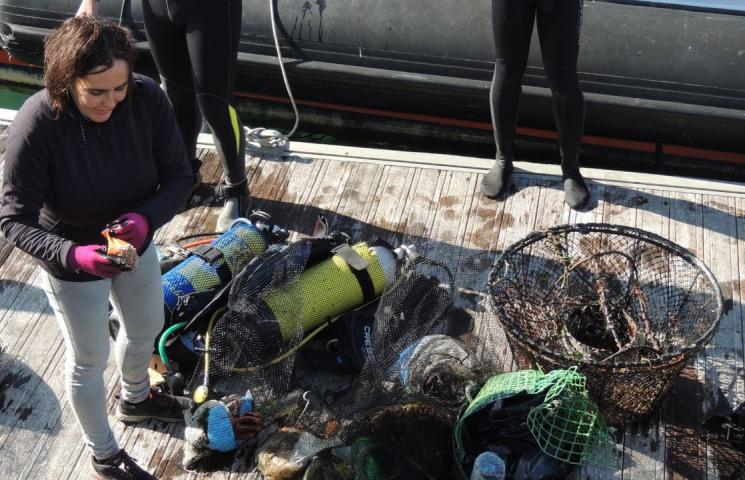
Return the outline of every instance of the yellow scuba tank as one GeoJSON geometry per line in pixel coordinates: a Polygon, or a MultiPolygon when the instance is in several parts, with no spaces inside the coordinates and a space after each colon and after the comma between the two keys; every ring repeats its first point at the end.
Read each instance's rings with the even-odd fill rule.
{"type": "MultiPolygon", "coordinates": [[[[394,282],[397,269],[397,257],[388,247],[369,244],[362,242],[352,246],[344,245],[334,250],[332,256],[308,268],[300,274],[299,280],[302,296],[302,312],[303,330],[308,331],[344,313],[359,307],[373,300],[382,294],[383,290],[394,282]]],[[[291,291],[281,288],[269,293],[264,301],[276,319],[284,340],[290,338],[296,330],[297,289],[291,291]]]]}

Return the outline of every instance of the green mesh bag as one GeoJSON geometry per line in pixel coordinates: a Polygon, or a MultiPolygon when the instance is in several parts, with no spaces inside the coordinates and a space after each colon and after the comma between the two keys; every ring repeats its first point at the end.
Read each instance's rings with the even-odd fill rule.
{"type": "Polygon", "coordinates": [[[465,421],[470,415],[501,399],[511,397],[518,393],[532,389],[536,384],[539,379],[543,377],[542,372],[535,370],[521,370],[523,371],[505,373],[494,376],[488,379],[477,395],[470,403],[457,422],[455,426],[455,440],[458,458],[461,462],[466,453],[462,442],[462,433],[465,421]]]}
{"type": "Polygon", "coordinates": [[[574,367],[567,370],[554,370],[536,382],[535,390],[529,393],[539,393],[547,388],[543,403],[530,410],[527,419],[527,426],[542,451],[550,456],[570,464],[581,465],[587,464],[604,465],[612,464],[612,444],[608,428],[596,405],[589,399],[585,384],[585,379],[574,367]]]}
{"type": "Polygon", "coordinates": [[[595,405],[588,397],[584,377],[573,368],[568,370],[555,370],[545,374],[536,370],[525,370],[497,375],[487,381],[459,418],[454,428],[454,442],[456,461],[462,464],[467,455],[464,439],[464,428],[469,417],[494,407],[495,403],[521,395],[537,396],[524,421],[519,419],[514,420],[524,425],[530,433],[530,442],[536,444],[545,454],[568,464],[579,465],[590,464],[603,466],[613,464],[612,445],[609,429],[595,405]]]}

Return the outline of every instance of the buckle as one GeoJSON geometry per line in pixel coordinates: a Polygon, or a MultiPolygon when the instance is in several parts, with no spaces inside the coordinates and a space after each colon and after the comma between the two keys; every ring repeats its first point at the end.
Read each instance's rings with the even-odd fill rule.
{"type": "Polygon", "coordinates": [[[741,445],[745,439],[745,429],[733,423],[723,423],[720,427],[724,429],[726,440],[736,445],[741,445]]]}

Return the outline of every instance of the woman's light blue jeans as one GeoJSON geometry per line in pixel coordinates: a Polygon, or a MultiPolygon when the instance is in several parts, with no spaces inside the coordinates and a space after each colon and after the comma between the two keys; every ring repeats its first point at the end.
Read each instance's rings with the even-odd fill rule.
{"type": "Polygon", "coordinates": [[[154,341],[164,324],[164,308],[160,269],[155,246],[153,242],[140,257],[136,270],[129,272],[123,272],[114,278],[85,282],[63,281],[44,274],[43,286],[62,333],[66,349],[65,374],[65,388],[73,411],[83,431],[85,441],[97,459],[110,458],[120,450],[108,421],[104,376],[109,354],[109,301],[119,315],[121,327],[115,345],[115,362],[121,376],[121,397],[127,401],[138,402],[147,398],[149,391],[148,365],[153,351],[154,341]]]}

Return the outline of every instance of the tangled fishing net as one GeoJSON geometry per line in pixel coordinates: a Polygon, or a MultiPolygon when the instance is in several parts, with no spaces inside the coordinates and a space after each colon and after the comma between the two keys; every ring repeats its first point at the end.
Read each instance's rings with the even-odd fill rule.
{"type": "Polygon", "coordinates": [[[298,242],[281,249],[271,249],[253,260],[234,278],[228,299],[227,311],[217,311],[208,321],[203,349],[205,353],[199,361],[192,380],[192,392],[204,386],[212,399],[231,394],[241,395],[250,389],[256,405],[269,405],[289,391],[296,348],[303,337],[302,310],[302,293],[298,280],[311,251],[309,243],[298,242]],[[266,302],[267,297],[280,290],[286,300],[271,310],[266,302]],[[278,321],[278,317],[292,319],[282,324],[278,321]]]}
{"type": "Polygon", "coordinates": [[[493,267],[489,281],[489,295],[513,347],[527,354],[546,371],[577,365],[586,376],[589,390],[610,423],[616,424],[635,421],[645,416],[670,387],[688,359],[703,349],[714,334],[722,312],[723,303],[720,289],[712,273],[702,262],[687,250],[661,237],[638,229],[604,224],[562,226],[534,233],[506,249],[493,267]]]}
{"type": "MultiPolygon", "coordinates": [[[[302,241],[281,249],[270,249],[247,266],[232,283],[227,311],[214,315],[206,329],[204,354],[191,381],[191,389],[207,388],[212,399],[251,391],[256,410],[277,427],[276,438],[260,447],[258,470],[275,478],[294,475],[306,468],[318,472],[339,468],[339,458],[358,478],[384,478],[393,472],[408,472],[409,478],[447,478],[452,463],[451,434],[458,409],[467,400],[467,393],[495,372],[486,369],[486,357],[494,352],[481,346],[482,358],[475,355],[476,347],[444,333],[443,320],[455,297],[455,287],[451,272],[441,263],[410,253],[390,268],[379,251],[380,269],[373,277],[386,279],[386,286],[369,323],[362,323],[365,334],[355,337],[365,358],[359,372],[324,372],[298,364],[297,356],[317,339],[321,345],[333,334],[334,322],[349,321],[344,317],[323,322],[312,320],[320,291],[309,295],[303,271],[312,249],[302,241]],[[310,469],[309,466],[323,451],[334,457],[310,469]],[[336,380],[341,387],[330,394],[325,389],[336,380]]],[[[342,284],[332,290],[345,292],[342,284]]]]}
{"type": "Polygon", "coordinates": [[[446,312],[453,302],[455,291],[452,275],[445,266],[424,257],[418,256],[409,260],[397,276],[396,282],[384,292],[376,310],[368,347],[369,354],[361,371],[334,401],[319,401],[311,406],[299,423],[303,429],[313,432],[320,438],[334,439],[347,447],[338,447],[337,456],[346,457],[353,468],[354,478],[388,478],[395,473],[405,478],[447,478],[452,461],[449,444],[456,411],[465,399],[467,388],[482,381],[481,365],[469,347],[456,339],[438,332],[446,312]]]}

